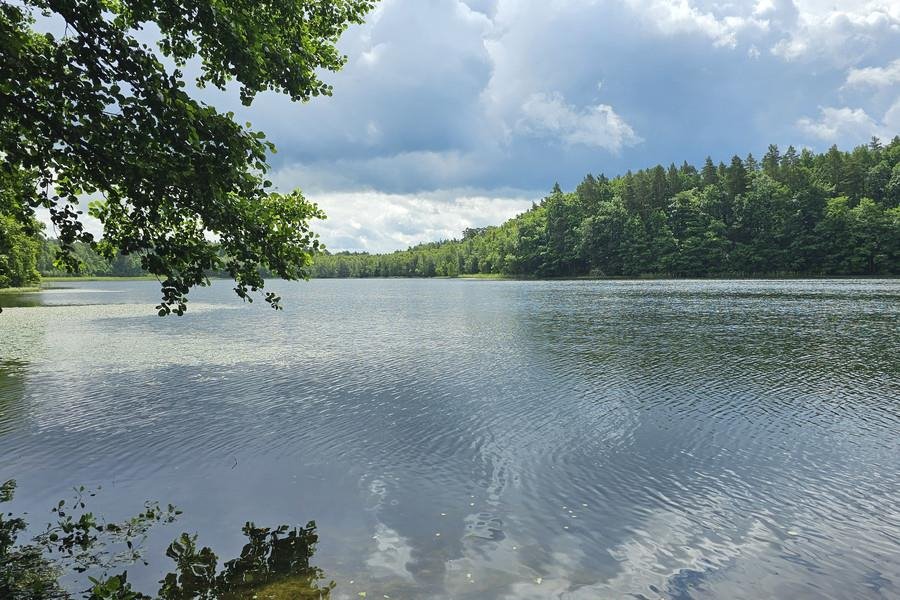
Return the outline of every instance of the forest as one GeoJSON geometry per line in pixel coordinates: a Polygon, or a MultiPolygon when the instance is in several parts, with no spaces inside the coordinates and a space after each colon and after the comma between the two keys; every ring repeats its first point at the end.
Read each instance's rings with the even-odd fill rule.
{"type": "Polygon", "coordinates": [[[588,174],[573,192],[563,192],[557,184],[549,195],[529,210],[498,226],[467,229],[460,239],[428,243],[388,254],[340,253],[318,255],[314,264],[313,277],[421,277],[487,274],[517,277],[690,277],[803,276],[900,274],[900,136],[884,146],[877,138],[848,152],[834,146],[820,154],[788,147],[783,153],[773,144],[758,161],[752,154],[716,164],[708,157],[700,169],[685,162],[630,172],[614,178],[588,174]]]}
{"type": "MultiPolygon", "coordinates": [[[[548,196],[529,210],[498,226],[465,229],[460,239],[428,243],[387,254],[321,252],[315,255],[312,277],[450,277],[481,274],[516,277],[688,277],[900,275],[900,136],[885,145],[875,139],[846,153],[834,147],[820,154],[788,147],[783,153],[772,144],[762,158],[734,156],[727,165],[707,159],[700,169],[687,163],[653,167],[613,178],[588,174],[573,192],[563,192],[557,184],[548,196]]],[[[40,276],[64,276],[70,271],[58,261],[60,242],[45,236],[36,220],[24,223],[11,215],[18,209],[11,186],[0,197],[0,287],[29,285],[40,276]]],[[[143,273],[140,256],[116,254],[108,258],[85,242],[71,244],[77,274],[92,276],[134,276],[143,273]]]]}

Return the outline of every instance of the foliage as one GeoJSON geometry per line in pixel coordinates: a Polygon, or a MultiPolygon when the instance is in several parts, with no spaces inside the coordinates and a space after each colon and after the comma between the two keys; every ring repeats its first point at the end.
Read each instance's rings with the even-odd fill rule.
{"type": "MultiPolygon", "coordinates": [[[[171,506],[162,511],[156,503],[146,503],[144,511],[135,517],[120,523],[105,522],[86,510],[85,499],[94,494],[78,488],[73,502],[60,501],[53,510],[57,520],[28,543],[21,544],[16,541],[28,525],[24,520],[11,514],[0,515],[0,598],[12,600],[39,600],[83,598],[87,600],[151,600],[150,596],[134,590],[128,580],[127,570],[110,575],[112,567],[142,560],[141,543],[153,525],[173,522],[180,512],[171,506]],[[71,594],[58,583],[63,574],[88,573],[82,593],[71,594]]],[[[239,557],[224,563],[219,572],[217,555],[208,547],[198,548],[196,535],[183,534],[169,545],[165,554],[175,562],[175,570],[164,577],[156,597],[160,600],[188,600],[195,599],[248,600],[252,598],[291,598],[305,600],[328,598],[335,582],[320,584],[324,572],[311,564],[318,538],[314,521],[303,527],[260,528],[249,522],[241,530],[247,539],[239,557]]],[[[0,503],[12,501],[16,482],[8,481],[0,486],[0,503]]]]}
{"type": "MultiPolygon", "coordinates": [[[[29,180],[14,191],[19,207],[11,216],[26,224],[39,206],[48,209],[60,243],[60,259],[69,269],[76,269],[75,242],[85,242],[109,260],[118,253],[138,256],[143,269],[164,279],[159,314],[183,313],[189,287],[206,284],[209,270],[223,270],[236,281],[235,291],[243,298],[264,287],[260,266],[287,280],[307,277],[311,257],[320,246],[307,221],[323,215],[297,191],[278,195],[265,178],[267,154],[275,149],[262,134],[188,95],[182,68],[189,62],[200,66],[196,84],[222,87],[236,79],[243,103],[249,105],[259,91],[272,90],[301,101],[332,92],[319,73],[338,70],[346,60],[335,48],[339,37],[351,23],[360,23],[375,0],[270,0],[262,3],[239,0],[25,0],[0,4],[0,175],[5,194],[10,180],[29,180]],[[90,212],[103,223],[103,242],[96,242],[80,221],[79,200],[85,197],[101,198],[90,204],[90,212]],[[135,34],[152,24],[159,33],[157,49],[139,42],[135,34]],[[39,31],[35,15],[64,24],[62,36],[39,31]]],[[[277,296],[268,293],[265,299],[278,308],[277,296]]],[[[0,215],[12,214],[0,206],[0,215]]]]}
{"type": "Polygon", "coordinates": [[[20,174],[8,174],[0,170],[0,287],[20,287],[37,282],[39,276],[37,270],[38,233],[41,227],[22,203],[23,192],[31,183],[28,179],[20,174]]]}
{"type": "Polygon", "coordinates": [[[63,277],[73,274],[83,276],[90,276],[131,277],[146,274],[141,265],[140,256],[132,254],[127,256],[117,252],[111,259],[101,255],[92,248],[90,244],[75,242],[70,249],[70,255],[75,261],[74,270],[70,270],[57,260],[60,250],[60,245],[58,241],[44,238],[41,242],[37,263],[38,270],[42,276],[63,277]]]}
{"type": "Polygon", "coordinates": [[[492,274],[525,277],[567,277],[585,275],[619,277],[652,276],[685,277],[777,275],[853,275],[900,274],[900,137],[883,146],[878,140],[845,153],[833,147],[822,155],[771,146],[761,161],[733,157],[728,165],[707,160],[700,171],[688,164],[655,167],[611,179],[588,175],[573,193],[565,193],[557,186],[540,204],[499,226],[465,230],[462,239],[425,244],[389,254],[341,253],[319,255],[313,264],[315,277],[417,277],[492,274]]]}
{"type": "Polygon", "coordinates": [[[37,282],[39,278],[36,259],[39,244],[36,238],[28,233],[25,226],[15,219],[9,216],[0,214],[0,288],[9,287],[23,287],[37,282]]]}

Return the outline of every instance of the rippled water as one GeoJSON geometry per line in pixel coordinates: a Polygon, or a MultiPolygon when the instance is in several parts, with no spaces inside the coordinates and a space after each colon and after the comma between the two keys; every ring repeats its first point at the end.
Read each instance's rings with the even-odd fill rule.
{"type": "Polygon", "coordinates": [[[154,317],[155,282],[89,283],[26,297],[0,315],[0,479],[18,478],[17,506],[37,519],[73,485],[103,486],[93,507],[111,516],[132,514],[147,497],[175,503],[186,512],[178,524],[158,531],[150,541],[151,566],[128,577],[148,591],[169,567],[160,550],[182,530],[195,531],[225,557],[239,553],[243,521],[261,524],[317,522],[321,539],[314,561],[337,584],[334,597],[449,598],[707,598],[900,598],[900,281],[542,282],[423,280],[324,280],[275,286],[287,305],[283,312],[241,305],[224,282],[195,294],[188,315],[180,319],[154,317]]]}

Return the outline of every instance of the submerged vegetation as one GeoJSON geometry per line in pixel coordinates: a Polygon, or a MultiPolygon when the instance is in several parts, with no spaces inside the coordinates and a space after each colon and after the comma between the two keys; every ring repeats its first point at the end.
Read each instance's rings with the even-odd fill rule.
{"type": "MultiPolygon", "coordinates": [[[[73,501],[61,501],[52,509],[57,520],[28,542],[19,542],[19,536],[29,527],[24,518],[0,513],[0,598],[7,600],[152,600],[189,600],[197,598],[240,600],[255,598],[310,600],[328,598],[335,584],[322,582],[325,573],[310,564],[318,539],[314,521],[303,527],[260,528],[249,522],[241,529],[247,541],[238,557],[218,567],[218,557],[210,548],[197,546],[197,535],[182,534],[167,547],[166,556],[175,562],[175,570],[165,575],[155,597],[133,590],[126,571],[118,568],[144,559],[140,545],[154,525],[174,522],[180,512],[171,505],[164,509],[149,501],[139,515],[120,523],[105,522],[86,509],[86,499],[94,494],[79,488],[73,501]],[[78,576],[73,584],[62,586],[60,578],[78,576]],[[72,593],[68,588],[81,590],[72,593]]],[[[0,503],[11,501],[16,487],[14,480],[0,484],[0,503]]]]}
{"type": "Polygon", "coordinates": [[[771,146],[762,158],[734,156],[728,165],[707,160],[700,169],[688,164],[654,167],[611,179],[587,175],[574,192],[564,192],[558,187],[529,210],[499,226],[465,230],[462,239],[425,244],[389,254],[343,253],[317,256],[314,266],[314,277],[420,277],[495,274],[521,277],[622,276],[662,276],[685,277],[775,275],[853,275],[900,274],[900,136],[884,146],[876,139],[847,153],[833,147],[823,154],[771,146]]]}

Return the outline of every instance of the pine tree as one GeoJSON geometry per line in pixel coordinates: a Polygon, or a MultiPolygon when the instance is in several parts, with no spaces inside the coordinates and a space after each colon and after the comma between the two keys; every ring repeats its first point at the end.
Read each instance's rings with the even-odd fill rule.
{"type": "Polygon", "coordinates": [[[726,177],[726,188],[731,197],[736,197],[746,192],[748,187],[748,178],[746,169],[742,160],[735,154],[731,160],[731,165],[727,168],[726,177]]]}
{"type": "Polygon", "coordinates": [[[666,171],[660,164],[653,168],[652,177],[652,181],[650,191],[650,202],[648,207],[650,211],[660,209],[665,207],[668,195],[667,190],[668,187],[667,182],[666,171]]]}
{"type": "Polygon", "coordinates": [[[666,186],[667,190],[666,197],[670,198],[681,191],[682,184],[680,175],[678,170],[674,163],[671,163],[666,174],[666,186]]]}
{"type": "MultiPolygon", "coordinates": [[[[770,144],[766,153],[761,161],[763,172],[770,177],[777,180],[779,173],[779,169],[781,162],[781,158],[778,146],[773,144],[770,144]]],[[[789,151],[793,149],[793,146],[789,147],[789,151]]]]}
{"type": "Polygon", "coordinates": [[[748,154],[744,161],[744,165],[748,173],[751,174],[755,172],[759,169],[759,165],[752,153],[748,153],[748,154]]]}
{"type": "Polygon", "coordinates": [[[716,185],[719,181],[716,169],[712,160],[711,157],[707,156],[701,174],[701,181],[704,186],[709,185],[716,185]]]}

